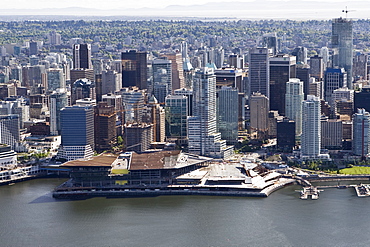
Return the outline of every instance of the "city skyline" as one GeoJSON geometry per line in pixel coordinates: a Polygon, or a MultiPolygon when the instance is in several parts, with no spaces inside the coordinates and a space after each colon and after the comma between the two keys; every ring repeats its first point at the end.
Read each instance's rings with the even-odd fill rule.
{"type": "Polygon", "coordinates": [[[370,3],[364,0],[350,1],[335,1],[331,0],[317,1],[281,1],[272,0],[261,2],[250,0],[233,1],[215,0],[204,0],[196,1],[192,0],[185,2],[164,0],[153,2],[141,0],[130,3],[124,3],[114,0],[110,0],[103,5],[98,1],[81,1],[77,2],[69,0],[61,2],[45,2],[38,0],[25,1],[23,0],[17,0],[14,2],[4,3],[0,11],[0,15],[25,15],[29,14],[42,15],[68,15],[89,16],[93,15],[106,16],[114,15],[117,16],[130,16],[197,17],[205,17],[255,19],[328,19],[347,16],[342,12],[347,6],[349,11],[348,18],[368,18],[367,14],[370,9],[370,3]]]}

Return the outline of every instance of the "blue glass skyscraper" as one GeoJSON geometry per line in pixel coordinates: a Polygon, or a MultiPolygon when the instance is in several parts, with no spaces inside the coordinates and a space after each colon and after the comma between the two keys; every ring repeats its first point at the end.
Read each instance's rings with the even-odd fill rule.
{"type": "Polygon", "coordinates": [[[92,157],[94,148],[94,111],[92,106],[74,106],[70,107],[66,107],[61,110],[61,133],[62,145],[59,156],[67,160],[83,159],[92,157]]]}

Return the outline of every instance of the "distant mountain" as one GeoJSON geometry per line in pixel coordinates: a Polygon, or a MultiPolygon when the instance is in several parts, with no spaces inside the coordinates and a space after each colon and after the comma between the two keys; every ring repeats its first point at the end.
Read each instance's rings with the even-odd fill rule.
{"type": "Polygon", "coordinates": [[[269,0],[267,1],[239,2],[228,2],[210,3],[199,5],[191,5],[187,6],[179,5],[171,5],[164,8],[111,9],[107,10],[101,9],[75,7],[61,8],[35,9],[0,9],[0,15],[49,15],[92,16],[137,16],[176,17],[217,18],[223,18],[262,19],[329,19],[339,17],[346,17],[342,11],[348,3],[348,8],[355,11],[347,13],[349,18],[365,19],[369,18],[370,6],[370,1],[367,0],[363,1],[358,0],[349,3],[341,2],[306,1],[300,0],[276,1],[269,0]]]}

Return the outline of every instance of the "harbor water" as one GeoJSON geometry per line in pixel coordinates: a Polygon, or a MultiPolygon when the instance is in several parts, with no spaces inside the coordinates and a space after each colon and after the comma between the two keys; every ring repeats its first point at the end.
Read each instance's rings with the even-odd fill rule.
{"type": "Polygon", "coordinates": [[[283,246],[370,246],[370,238],[367,231],[370,226],[368,215],[370,214],[370,197],[358,198],[353,188],[343,189],[328,189],[321,192],[319,200],[299,200],[298,186],[289,186],[273,193],[268,198],[260,198],[201,196],[164,196],[149,198],[117,198],[113,199],[95,198],[84,200],[59,200],[52,198],[51,193],[54,187],[62,183],[63,179],[37,179],[0,187],[0,246],[147,246],[283,246]]]}

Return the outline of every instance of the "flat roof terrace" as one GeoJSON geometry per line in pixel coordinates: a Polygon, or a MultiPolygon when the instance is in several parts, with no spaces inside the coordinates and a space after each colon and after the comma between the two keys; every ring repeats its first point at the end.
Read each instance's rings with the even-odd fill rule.
{"type": "Polygon", "coordinates": [[[192,165],[198,164],[212,160],[212,158],[210,158],[199,156],[195,156],[188,154],[183,153],[179,150],[174,150],[170,151],[164,151],[145,153],[138,154],[136,153],[132,153],[131,163],[130,166],[130,170],[136,170],[157,169],[177,169],[192,165]]]}
{"type": "Polygon", "coordinates": [[[90,159],[84,160],[75,160],[67,162],[61,165],[60,167],[100,167],[104,166],[105,167],[111,167],[112,163],[115,161],[118,156],[117,155],[109,154],[101,154],[103,155],[96,156],[90,159]]]}

